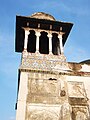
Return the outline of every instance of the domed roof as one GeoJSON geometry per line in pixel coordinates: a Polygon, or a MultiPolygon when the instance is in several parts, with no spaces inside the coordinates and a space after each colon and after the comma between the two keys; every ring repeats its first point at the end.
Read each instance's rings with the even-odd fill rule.
{"type": "Polygon", "coordinates": [[[90,64],[90,59],[86,60],[79,63],[86,64],[90,64]]]}
{"type": "Polygon", "coordinates": [[[33,14],[30,16],[32,18],[43,19],[55,21],[55,19],[52,15],[42,12],[38,12],[33,14]]]}

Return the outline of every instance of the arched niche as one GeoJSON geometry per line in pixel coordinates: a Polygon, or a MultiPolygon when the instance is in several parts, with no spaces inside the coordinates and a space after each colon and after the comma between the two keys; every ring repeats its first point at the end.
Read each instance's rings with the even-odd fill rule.
{"type": "Polygon", "coordinates": [[[35,53],[36,49],[36,38],[35,31],[34,30],[30,30],[30,34],[29,34],[28,38],[27,51],[33,53],[35,53]]]}
{"type": "Polygon", "coordinates": [[[39,52],[42,54],[49,54],[49,38],[47,36],[48,33],[43,31],[42,33],[41,31],[41,35],[39,39],[39,52]]]}
{"type": "Polygon", "coordinates": [[[55,55],[59,55],[60,53],[60,45],[59,41],[58,34],[54,33],[52,35],[52,53],[55,55]]]}

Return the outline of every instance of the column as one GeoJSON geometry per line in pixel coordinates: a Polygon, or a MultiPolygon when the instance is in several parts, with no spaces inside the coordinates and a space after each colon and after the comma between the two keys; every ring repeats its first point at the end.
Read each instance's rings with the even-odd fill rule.
{"type": "Polygon", "coordinates": [[[40,35],[41,35],[39,31],[35,31],[36,33],[36,53],[39,53],[39,39],[40,35]]]}
{"type": "Polygon", "coordinates": [[[24,45],[24,50],[28,51],[27,50],[28,38],[29,32],[30,34],[29,30],[25,30],[25,34],[24,45]]]}
{"type": "Polygon", "coordinates": [[[49,41],[49,54],[52,54],[52,34],[50,33],[48,33],[49,41]]]}
{"type": "Polygon", "coordinates": [[[60,46],[60,51],[62,55],[64,51],[63,49],[62,36],[62,34],[60,34],[58,35],[60,46]]]}

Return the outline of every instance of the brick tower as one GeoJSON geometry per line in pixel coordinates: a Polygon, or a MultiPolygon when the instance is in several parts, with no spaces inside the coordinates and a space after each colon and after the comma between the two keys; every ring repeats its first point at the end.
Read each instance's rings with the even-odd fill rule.
{"type": "Polygon", "coordinates": [[[89,112],[88,101],[85,89],[84,90],[84,85],[82,81],[76,81],[76,78],[81,79],[80,77],[81,73],[77,71],[81,69],[81,64],[75,64],[67,63],[64,54],[64,45],[66,41],[71,29],[73,25],[72,23],[68,23],[59,21],[56,21],[54,17],[48,14],[40,12],[39,12],[29,16],[16,16],[16,52],[21,52],[22,54],[21,63],[19,68],[18,81],[18,94],[17,101],[16,120],[89,120],[89,112]],[[73,69],[73,65],[74,67],[76,69],[73,69]]]}

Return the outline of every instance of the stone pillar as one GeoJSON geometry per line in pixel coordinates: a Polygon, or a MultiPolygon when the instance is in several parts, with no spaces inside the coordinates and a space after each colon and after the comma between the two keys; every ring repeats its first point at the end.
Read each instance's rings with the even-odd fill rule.
{"type": "Polygon", "coordinates": [[[26,30],[25,28],[25,33],[24,46],[24,50],[28,51],[27,50],[28,38],[29,32],[30,34],[29,30],[26,30]]]}
{"type": "Polygon", "coordinates": [[[36,31],[36,53],[39,53],[39,39],[40,35],[41,35],[39,31],[36,31]]]}
{"type": "Polygon", "coordinates": [[[26,103],[28,90],[27,86],[28,80],[28,73],[26,72],[21,72],[20,78],[19,91],[18,96],[17,107],[16,116],[16,120],[25,120],[26,108],[26,103]]]}
{"type": "Polygon", "coordinates": [[[48,33],[49,41],[49,54],[52,54],[52,34],[50,33],[48,33]]]}
{"type": "Polygon", "coordinates": [[[60,51],[62,55],[64,51],[63,49],[62,36],[62,34],[60,34],[58,35],[60,46],[60,51]]]}

